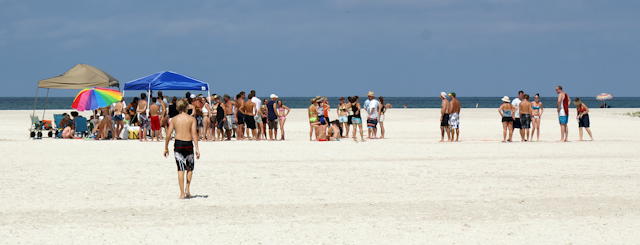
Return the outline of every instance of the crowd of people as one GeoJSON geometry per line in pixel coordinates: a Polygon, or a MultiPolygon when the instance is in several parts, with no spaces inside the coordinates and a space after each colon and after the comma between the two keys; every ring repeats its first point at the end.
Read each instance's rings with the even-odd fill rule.
{"type": "MultiPolygon", "coordinates": [[[[198,95],[187,92],[184,99],[179,99],[175,96],[168,102],[169,97],[163,96],[160,90],[157,97],[150,98],[151,103],[147,104],[147,94],[143,93],[125,107],[122,100],[111,107],[100,108],[100,112],[107,119],[94,130],[98,140],[106,138],[106,134],[100,133],[110,130],[116,133],[114,139],[118,139],[124,124],[140,127],[140,141],[147,141],[148,136],[153,141],[163,141],[162,129],[167,132],[173,117],[178,116],[177,102],[184,100],[186,104],[186,114],[196,119],[196,132],[200,141],[226,141],[234,139],[239,140],[266,140],[273,141],[286,139],[285,126],[290,109],[276,94],[271,94],[268,99],[262,100],[256,96],[255,91],[251,91],[248,95],[243,91],[232,97],[227,94],[221,96],[214,94],[210,96],[198,95]],[[112,115],[116,126],[111,124],[112,115]],[[148,130],[150,135],[145,135],[148,130]]],[[[327,97],[318,96],[312,99],[309,108],[310,140],[324,141],[337,140],[349,137],[350,130],[353,126],[352,137],[357,142],[357,133],[359,129],[361,142],[365,140],[362,123],[366,123],[367,133],[367,139],[384,138],[384,117],[387,110],[392,107],[390,103],[384,104],[384,97],[375,97],[373,92],[368,92],[366,101],[361,105],[358,96],[341,98],[336,109],[336,120],[330,121],[330,115],[331,108],[327,97]],[[367,110],[367,119],[362,121],[361,109],[367,110]],[[378,129],[381,130],[378,138],[378,129]]]]}
{"type": "MultiPolygon", "coordinates": [[[[227,94],[220,96],[216,94],[206,97],[201,94],[197,95],[187,92],[182,100],[174,96],[171,101],[159,91],[155,98],[151,92],[151,103],[147,103],[147,93],[142,93],[125,107],[123,99],[113,105],[94,110],[90,129],[95,139],[119,139],[124,125],[139,126],[139,141],[159,141],[163,140],[163,130],[167,131],[173,117],[180,115],[176,105],[183,100],[186,104],[186,114],[194,118],[196,122],[196,132],[200,141],[250,140],[285,140],[285,124],[290,110],[278,96],[272,93],[268,99],[260,100],[252,90],[247,96],[243,90],[232,98],[227,94]]],[[[393,106],[381,97],[376,97],[373,91],[369,91],[366,100],[361,105],[359,96],[340,98],[334,115],[327,97],[319,96],[312,98],[308,111],[310,129],[309,141],[337,141],[351,136],[355,142],[385,137],[384,121],[386,111],[393,106]],[[362,112],[363,108],[366,112],[366,119],[362,112]]],[[[530,95],[519,90],[517,98],[511,100],[507,95],[502,98],[503,104],[498,108],[503,128],[503,142],[512,142],[514,130],[518,129],[522,142],[538,141],[540,137],[540,120],[544,112],[544,106],[537,93],[531,102],[530,95]]],[[[461,106],[454,91],[450,93],[440,92],[441,102],[440,120],[441,142],[459,142],[459,130],[461,106]]],[[[568,142],[569,97],[559,85],[556,89],[558,95],[557,106],[561,135],[559,142],[568,142]]],[[[583,129],[594,140],[590,129],[589,108],[577,97],[574,102],[577,112],[576,118],[579,126],[579,141],[583,141],[583,129]]],[[[74,120],[80,116],[76,111],[66,114],[58,126],[60,138],[73,138],[75,129],[74,120]]]]}
{"type": "MultiPolygon", "coordinates": [[[[535,94],[534,101],[529,102],[530,96],[519,90],[517,98],[512,101],[507,95],[502,98],[503,104],[499,107],[498,111],[502,119],[503,129],[503,142],[512,142],[513,132],[515,128],[519,129],[522,142],[532,141],[534,134],[536,135],[536,141],[539,141],[540,129],[540,120],[544,112],[544,108],[543,104],[540,100],[539,94],[535,94]]],[[[559,142],[568,142],[568,131],[569,103],[571,99],[563,90],[562,85],[555,88],[558,95],[556,108],[558,113],[561,135],[559,142]]],[[[591,130],[590,132],[589,109],[579,98],[575,98],[574,104],[577,110],[577,114],[576,118],[578,122],[579,132],[579,141],[583,140],[583,130],[584,128],[593,141],[591,130]]]]}
{"type": "Polygon", "coordinates": [[[354,141],[358,141],[357,134],[359,129],[359,133],[361,141],[365,141],[363,130],[363,122],[361,112],[363,108],[367,113],[366,123],[367,131],[367,139],[378,139],[378,123],[380,130],[380,139],[384,139],[384,120],[386,111],[393,106],[389,103],[384,104],[384,98],[381,96],[376,98],[373,91],[369,91],[363,105],[361,105],[358,96],[348,97],[346,101],[344,97],[339,98],[339,103],[336,109],[336,113],[337,119],[331,120],[330,115],[331,107],[327,97],[321,96],[317,96],[311,99],[311,104],[308,108],[308,114],[310,129],[309,140],[313,141],[314,134],[317,141],[338,141],[343,138],[349,138],[349,134],[351,127],[353,127],[352,136],[354,141]]]}
{"type": "Polygon", "coordinates": [[[166,132],[173,118],[180,114],[177,108],[178,102],[182,101],[186,102],[186,114],[194,118],[196,122],[196,132],[200,141],[223,141],[232,139],[241,140],[272,140],[285,140],[285,128],[286,118],[291,110],[274,93],[267,99],[262,100],[256,96],[255,91],[251,91],[248,95],[243,91],[232,97],[227,94],[221,96],[214,94],[210,96],[198,95],[187,92],[184,99],[179,99],[174,96],[169,104],[168,97],[163,97],[161,90],[156,97],[152,97],[150,105],[147,105],[145,92],[141,94],[140,98],[136,97],[126,108],[125,117],[126,122],[140,127],[140,141],[147,141],[145,131],[150,130],[151,134],[151,140],[163,141],[162,128],[166,132]]]}

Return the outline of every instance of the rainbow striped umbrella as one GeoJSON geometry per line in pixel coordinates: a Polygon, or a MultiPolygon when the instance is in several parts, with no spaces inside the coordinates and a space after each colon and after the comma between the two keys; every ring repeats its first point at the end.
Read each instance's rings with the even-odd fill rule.
{"type": "Polygon", "coordinates": [[[598,95],[597,95],[596,99],[600,101],[603,101],[608,99],[612,99],[612,96],[608,93],[602,93],[598,95]]]}
{"type": "Polygon", "coordinates": [[[103,107],[109,106],[113,103],[119,102],[122,98],[122,93],[117,90],[104,88],[93,87],[95,88],[86,88],[80,91],[73,101],[72,108],[73,108],[79,111],[94,110],[103,107]]]}

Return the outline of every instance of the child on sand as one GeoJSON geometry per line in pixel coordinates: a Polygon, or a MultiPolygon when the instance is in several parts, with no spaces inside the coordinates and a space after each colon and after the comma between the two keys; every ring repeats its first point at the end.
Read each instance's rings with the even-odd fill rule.
{"type": "MultiPolygon", "coordinates": [[[[167,135],[171,135],[175,129],[174,155],[176,160],[180,190],[180,199],[184,199],[186,197],[191,197],[190,190],[190,185],[195,162],[194,157],[194,146],[195,148],[195,156],[198,160],[200,156],[198,145],[199,136],[197,132],[197,123],[195,118],[187,114],[187,103],[184,99],[177,102],[177,109],[180,114],[172,118],[172,120],[167,131],[167,135]],[[186,188],[184,181],[184,171],[187,171],[186,176],[186,188]]],[[[168,144],[172,137],[166,137],[164,154],[165,158],[169,156],[168,144]]]]}

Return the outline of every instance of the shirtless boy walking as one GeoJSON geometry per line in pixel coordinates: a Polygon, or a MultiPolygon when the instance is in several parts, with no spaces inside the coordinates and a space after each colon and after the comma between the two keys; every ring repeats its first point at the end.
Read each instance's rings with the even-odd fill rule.
{"type": "Polygon", "coordinates": [[[447,95],[445,92],[441,92],[440,97],[442,101],[441,106],[441,116],[440,120],[441,124],[440,123],[441,133],[441,141],[438,142],[445,142],[444,137],[446,131],[447,137],[447,141],[451,141],[451,137],[449,127],[449,116],[450,102],[446,99],[447,95]]]}
{"type": "MultiPolygon", "coordinates": [[[[195,156],[198,160],[200,156],[198,145],[197,123],[195,119],[186,113],[187,103],[184,99],[177,102],[177,109],[180,114],[172,118],[172,120],[168,128],[167,135],[171,135],[175,129],[174,155],[176,160],[180,190],[180,199],[191,197],[190,190],[190,185],[194,168],[195,161],[194,156],[194,145],[195,147],[195,156]],[[184,181],[184,171],[186,171],[186,188],[184,181]]],[[[166,159],[169,155],[168,144],[172,137],[165,137],[165,144],[164,155],[166,159]]]]}

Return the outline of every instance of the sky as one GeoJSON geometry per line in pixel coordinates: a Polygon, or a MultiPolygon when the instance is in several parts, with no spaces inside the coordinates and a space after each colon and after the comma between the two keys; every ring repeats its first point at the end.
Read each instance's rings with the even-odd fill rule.
{"type": "MultiPolygon", "coordinates": [[[[370,90],[381,96],[437,97],[440,91],[455,91],[459,97],[480,96],[515,96],[519,90],[543,96],[555,96],[555,86],[560,85],[572,96],[594,96],[603,92],[618,96],[637,96],[640,84],[640,1],[510,0],[392,0],[265,1],[251,0],[217,1],[120,1],[22,1],[0,0],[0,96],[35,97],[38,81],[60,75],[78,63],[88,64],[99,68],[118,79],[120,84],[164,70],[178,72],[209,83],[212,93],[236,94],[240,91],[256,90],[259,97],[274,93],[280,96],[340,96],[363,95],[370,90]]],[[[80,91],[51,89],[50,96],[73,96],[80,91]]],[[[41,96],[47,89],[40,89],[41,96]]]]}

